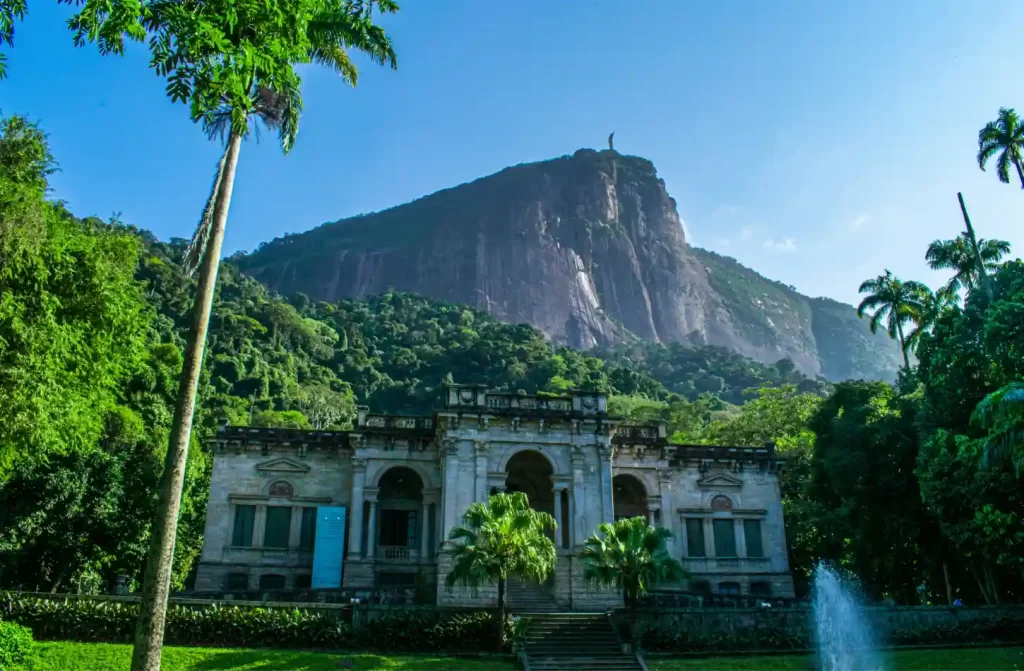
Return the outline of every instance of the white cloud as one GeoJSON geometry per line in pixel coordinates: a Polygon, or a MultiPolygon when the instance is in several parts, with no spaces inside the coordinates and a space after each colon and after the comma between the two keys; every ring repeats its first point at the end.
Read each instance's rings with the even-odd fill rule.
{"type": "Polygon", "coordinates": [[[870,217],[865,213],[860,213],[850,222],[849,227],[850,230],[856,232],[862,230],[868,223],[870,221],[870,217]]]}
{"type": "Polygon", "coordinates": [[[764,248],[774,251],[788,253],[796,250],[796,245],[794,238],[785,238],[784,240],[776,241],[773,239],[766,240],[763,244],[764,248]]]}
{"type": "Polygon", "coordinates": [[[729,248],[732,244],[732,240],[729,238],[716,238],[714,241],[715,246],[721,248],[729,248]]]}
{"type": "Polygon", "coordinates": [[[739,237],[740,241],[744,242],[748,242],[753,238],[754,232],[754,228],[751,226],[746,226],[741,228],[739,232],[739,237]]]}
{"type": "Polygon", "coordinates": [[[711,214],[711,218],[730,217],[735,216],[743,211],[743,207],[736,205],[720,205],[713,210],[711,214]]]}

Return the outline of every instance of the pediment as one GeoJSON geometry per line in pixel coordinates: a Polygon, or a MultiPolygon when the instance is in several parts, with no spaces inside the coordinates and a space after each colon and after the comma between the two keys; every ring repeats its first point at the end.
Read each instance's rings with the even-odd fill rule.
{"type": "Polygon", "coordinates": [[[310,467],[297,461],[284,457],[279,457],[262,462],[256,465],[257,472],[266,473],[278,473],[303,474],[310,471],[310,467]]]}
{"type": "Polygon", "coordinates": [[[743,481],[739,478],[731,474],[723,472],[710,474],[697,482],[698,486],[702,488],[715,489],[740,489],[743,485],[743,481]]]}

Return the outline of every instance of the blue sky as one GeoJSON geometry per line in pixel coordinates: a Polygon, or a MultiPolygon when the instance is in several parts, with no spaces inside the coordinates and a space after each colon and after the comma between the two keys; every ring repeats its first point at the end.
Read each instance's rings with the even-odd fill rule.
{"type": "MultiPolygon", "coordinates": [[[[614,129],[617,149],[652,159],[677,202],[692,244],[716,250],[809,294],[856,302],[859,282],[889,267],[899,275],[938,284],[943,277],[926,269],[922,253],[931,239],[953,237],[962,227],[955,192],[963,191],[980,236],[1010,239],[1017,256],[1024,248],[1024,191],[976,168],[976,131],[1004,105],[1024,109],[1019,50],[1024,28],[1024,3],[977,0],[863,0],[859,2],[736,0],[730,2],[563,0],[404,0],[400,14],[387,20],[401,59],[398,72],[365,66],[357,90],[322,70],[304,69],[305,112],[297,146],[287,157],[268,136],[243,148],[226,242],[227,252],[358,213],[382,209],[517,164],[603,146],[614,129]]],[[[170,104],[140,45],[123,58],[100,58],[93,48],[75,49],[63,23],[68,7],[34,1],[9,56],[9,79],[0,83],[0,110],[30,115],[44,125],[63,171],[53,179],[54,194],[80,215],[121,216],[163,238],[189,236],[202,206],[219,149],[190,122],[185,106],[170,104]]]]}

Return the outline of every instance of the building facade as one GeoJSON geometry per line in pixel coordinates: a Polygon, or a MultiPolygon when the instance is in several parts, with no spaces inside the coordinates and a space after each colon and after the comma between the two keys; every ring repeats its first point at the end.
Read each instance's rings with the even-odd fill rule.
{"type": "Polygon", "coordinates": [[[549,584],[529,587],[562,608],[585,609],[615,605],[619,596],[585,584],[577,550],[601,522],[641,515],[672,532],[668,550],[690,571],[690,578],[677,588],[695,592],[784,597],[792,596],[779,483],[782,462],[771,448],[670,445],[661,425],[626,425],[607,414],[604,394],[579,392],[561,398],[489,392],[482,386],[450,385],[442,409],[423,417],[374,415],[361,408],[355,428],[346,432],[224,427],[217,434],[204,542],[194,589],[203,592],[298,590],[320,587],[365,595],[397,589],[416,589],[422,599],[445,605],[484,605],[495,601],[496,589],[448,589],[443,584],[452,560],[445,540],[471,504],[496,491],[523,491],[534,507],[556,518],[557,567],[549,584]]]}

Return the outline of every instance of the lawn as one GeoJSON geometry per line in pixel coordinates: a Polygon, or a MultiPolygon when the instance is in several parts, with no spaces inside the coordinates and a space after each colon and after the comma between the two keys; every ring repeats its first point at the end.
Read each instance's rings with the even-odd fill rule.
{"type": "MultiPolygon", "coordinates": [[[[332,654],[274,650],[166,647],[163,656],[162,671],[337,671],[341,669],[401,671],[460,671],[511,670],[520,668],[517,664],[502,660],[446,658],[442,656],[382,656],[370,654],[332,654]],[[345,660],[351,660],[352,665],[345,664],[345,660]]],[[[38,644],[36,659],[22,667],[19,671],[128,671],[132,650],[131,645],[52,642],[38,644]]]]}
{"type": "MultiPolygon", "coordinates": [[[[397,671],[511,671],[519,668],[518,664],[498,659],[463,659],[439,656],[383,656],[371,654],[333,654],[272,650],[193,648],[167,647],[164,651],[162,671],[336,671],[343,669],[397,671]]],[[[1024,671],[1024,647],[994,648],[899,651],[886,653],[886,669],[890,671],[1024,671]]],[[[125,645],[58,642],[39,644],[37,658],[17,671],[116,671],[129,669],[131,646],[125,645]]],[[[806,656],[776,656],[698,658],[690,659],[648,659],[649,671],[806,671],[812,667],[813,659],[806,656]]]]}
{"type": "MultiPolygon", "coordinates": [[[[1024,647],[1010,648],[945,649],[927,650],[903,650],[884,653],[887,671],[1007,671],[1024,670],[1024,647]]],[[[649,671],[804,671],[812,668],[813,657],[788,655],[787,656],[727,657],[696,659],[647,659],[649,671]]]]}

